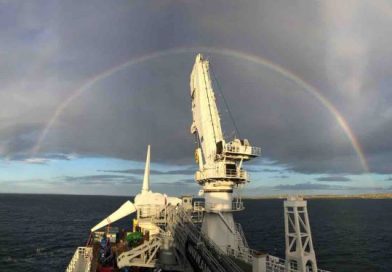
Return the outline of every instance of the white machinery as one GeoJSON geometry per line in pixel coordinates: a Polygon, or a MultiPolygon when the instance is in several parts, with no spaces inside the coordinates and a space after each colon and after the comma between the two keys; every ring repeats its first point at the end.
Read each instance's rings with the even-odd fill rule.
{"type": "Polygon", "coordinates": [[[137,224],[143,234],[147,233],[150,238],[136,248],[121,253],[117,259],[117,264],[119,268],[130,266],[148,267],[150,268],[155,267],[156,258],[162,243],[165,247],[161,249],[161,255],[166,254],[166,259],[169,257],[173,259],[171,255],[172,253],[168,248],[168,239],[162,239],[162,230],[157,219],[161,218],[162,214],[165,214],[168,207],[176,207],[182,203],[181,199],[174,197],[168,197],[164,194],[159,193],[155,193],[150,190],[150,146],[148,146],[142,189],[140,193],[135,196],[135,205],[131,201],[127,201],[117,210],[90,230],[93,232],[102,228],[122,218],[135,212],[137,212],[136,220],[137,224]]]}
{"type": "Polygon", "coordinates": [[[249,182],[249,175],[242,167],[243,162],[251,159],[260,155],[260,148],[252,147],[246,139],[242,140],[236,138],[232,141],[226,142],[223,135],[221,127],[219,114],[215,100],[215,97],[210,77],[209,66],[208,60],[204,59],[202,55],[198,54],[195,61],[191,75],[190,82],[190,92],[192,99],[192,106],[193,120],[190,132],[196,136],[197,146],[195,155],[199,168],[195,175],[195,179],[203,188],[202,192],[205,198],[205,213],[202,225],[202,231],[223,250],[233,249],[237,250],[240,247],[244,247],[246,241],[238,235],[240,234],[233,219],[232,212],[242,210],[243,206],[240,199],[233,202],[233,190],[239,186],[249,182]]]}
{"type": "Polygon", "coordinates": [[[141,192],[135,196],[134,204],[128,200],[117,210],[91,229],[92,232],[102,228],[116,221],[137,211],[137,217],[140,227],[149,230],[150,234],[155,234],[159,232],[159,228],[151,223],[150,220],[142,220],[145,218],[149,218],[155,215],[164,209],[166,205],[171,205],[175,206],[181,204],[181,199],[174,197],[168,197],[167,195],[159,193],[155,193],[150,190],[150,144],[147,149],[147,154],[142,188],[141,192]]]}

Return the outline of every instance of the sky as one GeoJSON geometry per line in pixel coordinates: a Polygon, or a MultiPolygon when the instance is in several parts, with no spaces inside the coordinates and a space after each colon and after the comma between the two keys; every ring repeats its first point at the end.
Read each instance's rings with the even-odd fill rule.
{"type": "Polygon", "coordinates": [[[245,195],[389,193],[392,188],[392,3],[382,0],[257,1],[210,1],[170,0],[150,1],[116,0],[72,1],[40,0],[24,1],[0,0],[0,193],[32,193],[134,195],[140,191],[147,144],[152,146],[152,189],[174,195],[197,194],[199,188],[192,178],[196,168],[193,155],[195,144],[189,128],[192,122],[189,77],[196,54],[201,53],[209,59],[214,73],[214,86],[226,140],[232,139],[235,128],[223,100],[224,96],[241,136],[262,149],[262,156],[244,165],[251,175],[251,182],[240,191],[245,195]]]}

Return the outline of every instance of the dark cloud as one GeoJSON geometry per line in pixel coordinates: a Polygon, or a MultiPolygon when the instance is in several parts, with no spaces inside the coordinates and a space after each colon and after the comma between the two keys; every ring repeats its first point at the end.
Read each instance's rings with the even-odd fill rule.
{"type": "Polygon", "coordinates": [[[320,181],[325,181],[340,182],[344,182],[351,181],[351,179],[347,177],[343,176],[328,176],[324,177],[320,177],[315,179],[315,180],[320,181]]]}
{"type": "Polygon", "coordinates": [[[272,178],[282,179],[286,179],[290,177],[291,176],[285,175],[277,175],[279,176],[275,176],[272,178]]]}
{"type": "MultiPolygon", "coordinates": [[[[389,45],[392,34],[391,22],[384,12],[369,2],[354,1],[344,7],[333,1],[318,2],[300,1],[295,5],[289,5],[287,1],[228,1],[223,7],[221,2],[174,2],[118,1],[114,4],[101,0],[76,4],[65,1],[44,1],[40,6],[29,2],[9,1],[5,7],[6,11],[0,19],[1,51],[6,52],[0,64],[0,79],[2,83],[0,94],[0,155],[9,158],[28,158],[30,153],[46,123],[51,119],[59,105],[81,85],[98,74],[128,60],[154,52],[177,47],[215,47],[218,51],[206,52],[241,133],[255,145],[263,147],[263,156],[296,172],[338,175],[364,172],[349,139],[330,110],[304,87],[302,80],[314,86],[317,93],[330,101],[345,118],[363,149],[372,172],[390,174],[392,153],[392,98],[390,94],[392,62],[392,49],[389,45]],[[244,59],[219,53],[219,49],[227,48],[263,57],[288,70],[297,77],[296,82],[269,68],[244,59]]],[[[192,121],[189,91],[189,76],[196,53],[204,49],[169,55],[136,64],[96,83],[76,99],[61,113],[44,141],[37,157],[46,159],[47,154],[66,154],[75,153],[81,156],[99,156],[143,161],[146,144],[151,144],[154,161],[168,163],[189,164],[193,162],[194,140],[188,129],[192,121]]],[[[234,130],[221,99],[217,94],[225,135],[230,136],[234,130]]],[[[157,171],[156,175],[165,175],[170,173],[157,171]]],[[[192,174],[185,171],[172,174],[192,174]]],[[[142,174],[137,168],[133,174],[142,174]]]]}
{"type": "Polygon", "coordinates": [[[69,176],[59,177],[57,182],[69,184],[92,184],[90,185],[99,184],[108,184],[112,183],[117,184],[141,184],[141,180],[137,178],[129,176],[115,175],[88,175],[84,176],[69,176]]]}
{"type": "MultiPolygon", "coordinates": [[[[53,182],[57,182],[63,184],[75,184],[88,185],[86,184],[95,185],[111,185],[115,186],[122,185],[142,185],[142,179],[133,176],[125,175],[86,175],[84,176],[65,176],[59,177],[53,182]]],[[[178,179],[180,180],[168,181],[151,181],[150,185],[153,189],[157,187],[161,188],[163,186],[184,186],[184,189],[186,189],[190,186],[192,190],[196,190],[197,185],[194,179],[178,179]]]]}
{"type": "Polygon", "coordinates": [[[54,154],[48,153],[42,154],[41,153],[39,157],[31,156],[31,154],[21,153],[11,156],[13,157],[8,157],[8,159],[16,161],[20,161],[31,164],[46,164],[52,160],[64,160],[68,161],[76,157],[72,154],[60,154],[62,153],[54,154]]]}
{"type": "Polygon", "coordinates": [[[75,157],[74,156],[73,154],[60,154],[62,153],[54,154],[49,154],[51,153],[47,154],[48,153],[44,154],[43,158],[47,159],[60,160],[70,160],[75,157]]]}
{"type": "Polygon", "coordinates": [[[279,169],[271,169],[267,168],[267,169],[262,168],[256,169],[258,168],[248,168],[247,171],[250,172],[258,173],[265,172],[272,172],[272,173],[276,172],[280,172],[283,170],[279,169]]]}
{"type": "Polygon", "coordinates": [[[179,185],[184,186],[191,186],[194,190],[196,193],[196,186],[198,186],[194,179],[186,179],[184,180],[179,180],[171,182],[154,182],[154,184],[159,185],[177,186],[179,185]]]}
{"type": "Polygon", "coordinates": [[[195,180],[193,179],[186,179],[182,181],[185,183],[190,183],[191,184],[195,183],[195,180]]]}
{"type": "Polygon", "coordinates": [[[34,146],[35,140],[39,132],[42,127],[42,124],[30,123],[22,123],[6,124],[9,122],[5,122],[0,125],[0,154],[9,159],[14,159],[19,160],[27,157],[26,153],[34,146]]]}
{"type": "MultiPolygon", "coordinates": [[[[196,168],[191,167],[193,168],[185,169],[173,170],[165,171],[161,171],[152,169],[150,170],[150,174],[155,175],[191,175],[195,173],[196,169],[196,168]]],[[[101,172],[120,173],[128,174],[143,175],[145,170],[143,169],[128,169],[124,170],[98,170],[101,172]]]]}

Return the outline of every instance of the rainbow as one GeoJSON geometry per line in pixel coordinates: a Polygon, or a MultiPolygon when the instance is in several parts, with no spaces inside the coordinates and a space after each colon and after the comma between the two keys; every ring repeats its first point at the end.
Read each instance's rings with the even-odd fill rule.
{"type": "Polygon", "coordinates": [[[369,172],[369,168],[364,153],[358,140],[355,136],[347,121],[331,102],[326,98],[313,86],[301,78],[290,71],[270,61],[259,56],[239,51],[224,48],[204,47],[180,47],[151,53],[134,58],[111,68],[89,78],[78,88],[71,93],[71,95],[58,106],[37,139],[36,143],[31,150],[31,157],[34,157],[39,151],[43,142],[56,122],[59,117],[67,108],[72,102],[86,92],[94,85],[100,81],[111,76],[116,73],[131,66],[162,57],[175,54],[202,52],[226,56],[240,59],[263,66],[283,76],[287,79],[299,85],[305,91],[319,102],[330,112],[341,128],[350,142],[365,173],[369,172]]]}

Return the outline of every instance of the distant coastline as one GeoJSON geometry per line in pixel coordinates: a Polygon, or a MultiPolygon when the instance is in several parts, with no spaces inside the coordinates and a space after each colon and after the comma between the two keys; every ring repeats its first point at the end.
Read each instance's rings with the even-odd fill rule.
{"type": "MultiPolygon", "coordinates": [[[[297,195],[302,197],[305,199],[365,199],[392,199],[392,193],[376,193],[372,194],[353,194],[321,195],[292,194],[271,195],[259,196],[252,196],[244,195],[242,199],[258,200],[257,199],[263,200],[274,199],[286,199],[290,195],[297,195]]],[[[54,196],[72,196],[101,197],[119,197],[123,198],[126,197],[131,198],[135,197],[131,195],[98,195],[90,194],[92,195],[82,194],[65,194],[43,193],[26,193],[4,192],[0,192],[0,195],[31,195],[54,196]]],[[[200,196],[189,194],[187,195],[193,196],[194,199],[198,199],[200,196]]]]}
{"type": "MultiPolygon", "coordinates": [[[[349,195],[351,194],[333,195],[311,195],[297,194],[301,196],[305,199],[392,199],[392,193],[379,193],[375,194],[357,194],[349,195]]],[[[242,197],[245,199],[283,199],[287,198],[287,195],[274,195],[272,196],[250,196],[242,197]]]]}

